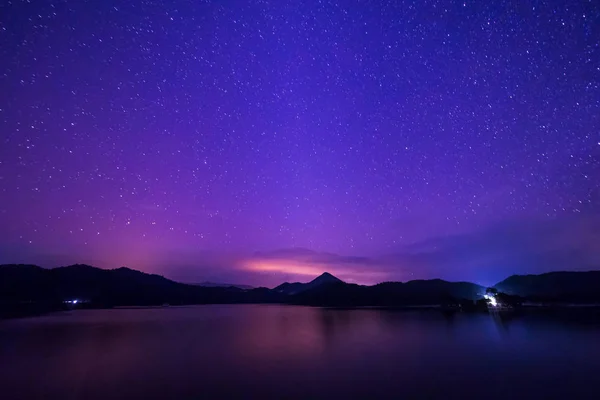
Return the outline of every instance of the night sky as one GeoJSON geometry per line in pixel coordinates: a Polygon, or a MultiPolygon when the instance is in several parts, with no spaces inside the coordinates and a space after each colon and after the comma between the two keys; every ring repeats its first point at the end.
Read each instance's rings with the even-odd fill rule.
{"type": "Polygon", "coordinates": [[[207,280],[272,286],[286,280],[306,281],[325,270],[351,282],[367,283],[437,277],[491,284],[513,273],[600,269],[600,1],[585,1],[211,1],[4,1],[0,2],[0,263],[35,263],[48,267],[80,262],[107,268],[126,266],[188,282],[207,280]]]}

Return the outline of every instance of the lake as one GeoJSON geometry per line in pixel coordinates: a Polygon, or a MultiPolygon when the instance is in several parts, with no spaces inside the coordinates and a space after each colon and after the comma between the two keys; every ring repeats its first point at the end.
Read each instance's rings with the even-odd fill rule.
{"type": "Polygon", "coordinates": [[[283,398],[288,399],[407,398],[517,399],[548,398],[599,398],[593,389],[600,370],[600,324],[597,310],[586,311],[579,315],[567,310],[559,316],[535,313],[509,319],[483,314],[445,315],[438,311],[340,310],[274,305],[212,305],[204,306],[134,309],[80,310],[31,318],[0,321],[0,399],[88,399],[283,398]]]}

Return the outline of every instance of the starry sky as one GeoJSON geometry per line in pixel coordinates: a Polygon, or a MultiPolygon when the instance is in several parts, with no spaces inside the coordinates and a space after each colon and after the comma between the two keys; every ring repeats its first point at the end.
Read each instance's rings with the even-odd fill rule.
{"type": "Polygon", "coordinates": [[[272,286],[284,280],[308,280],[326,270],[354,283],[437,277],[491,284],[513,273],[600,268],[600,4],[596,1],[368,1],[364,0],[144,1],[5,0],[0,3],[0,262],[34,263],[49,267],[79,262],[106,268],[126,266],[188,282],[206,280],[272,286]]]}

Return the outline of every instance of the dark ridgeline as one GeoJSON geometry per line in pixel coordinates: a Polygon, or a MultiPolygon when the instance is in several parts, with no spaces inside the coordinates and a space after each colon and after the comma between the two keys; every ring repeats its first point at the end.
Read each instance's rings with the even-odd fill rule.
{"type": "Polygon", "coordinates": [[[334,283],[344,283],[343,281],[327,272],[325,272],[313,280],[307,283],[299,283],[301,282],[290,283],[286,282],[272,289],[277,292],[289,295],[297,294],[326,284],[328,285],[334,283]]]}
{"type": "Polygon", "coordinates": [[[84,265],[75,265],[51,269],[46,269],[33,265],[1,265],[0,270],[0,315],[9,316],[15,314],[35,314],[67,307],[64,302],[77,299],[83,306],[99,308],[121,306],[154,306],[168,304],[176,305],[193,304],[279,302],[282,296],[265,288],[246,290],[234,287],[205,287],[175,282],[158,275],[149,274],[123,267],[117,269],[107,270],[84,265]]]}
{"type": "Polygon", "coordinates": [[[538,275],[514,275],[494,285],[499,291],[507,294],[520,296],[534,302],[553,303],[572,303],[589,304],[600,303],[600,271],[570,272],[562,271],[560,272],[551,272],[538,275]]]}
{"type": "Polygon", "coordinates": [[[480,297],[485,291],[485,287],[466,282],[450,282],[438,279],[431,280],[417,280],[404,283],[400,282],[386,282],[371,286],[365,286],[354,284],[348,284],[341,281],[315,287],[311,290],[303,291],[290,298],[290,303],[320,306],[378,306],[382,307],[391,306],[450,305],[457,305],[464,302],[472,302],[480,297]]]}
{"type": "MultiPolygon", "coordinates": [[[[278,303],[319,306],[348,307],[359,306],[389,307],[398,306],[468,306],[481,299],[486,288],[469,282],[450,282],[438,279],[402,282],[388,282],[367,286],[345,283],[327,272],[308,283],[284,283],[273,289],[263,288],[244,289],[232,286],[215,286],[209,287],[175,282],[158,275],[149,274],[123,267],[117,269],[107,270],[84,265],[75,265],[51,269],[46,269],[33,265],[2,265],[0,269],[0,316],[8,316],[34,314],[71,307],[68,301],[77,300],[80,306],[99,308],[122,306],[148,306],[198,304],[278,303]]],[[[538,275],[513,276],[497,284],[495,288],[512,303],[521,301],[576,303],[600,303],[600,271],[587,272],[561,272],[538,275]]]]}
{"type": "Polygon", "coordinates": [[[191,283],[192,285],[204,287],[232,287],[242,289],[252,289],[255,287],[248,285],[236,284],[224,283],[216,282],[204,281],[206,282],[195,283],[191,283]]]}

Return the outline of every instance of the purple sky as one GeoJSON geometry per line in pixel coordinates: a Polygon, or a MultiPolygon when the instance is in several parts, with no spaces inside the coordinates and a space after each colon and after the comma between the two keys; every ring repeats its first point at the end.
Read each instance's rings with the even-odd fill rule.
{"type": "Polygon", "coordinates": [[[600,268],[600,4],[596,1],[285,1],[4,1],[0,3],[0,263],[29,262],[51,267],[80,261],[109,269],[123,265],[184,281],[222,281],[272,286],[284,280],[307,280],[326,269],[346,280],[363,283],[438,277],[492,284],[510,274],[561,269],[600,268]]]}

